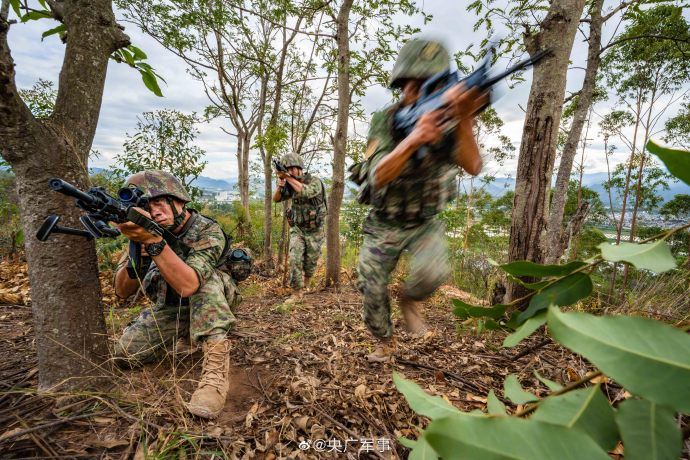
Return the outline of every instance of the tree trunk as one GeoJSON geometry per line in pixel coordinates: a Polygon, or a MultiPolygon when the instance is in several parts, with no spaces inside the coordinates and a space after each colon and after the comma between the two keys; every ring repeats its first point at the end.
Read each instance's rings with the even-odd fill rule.
{"type": "Polygon", "coordinates": [[[64,1],[59,3],[68,34],[55,111],[49,118],[38,120],[34,118],[17,93],[13,62],[7,42],[8,25],[5,14],[0,15],[0,139],[0,153],[10,164],[15,172],[29,272],[39,371],[39,389],[46,390],[64,384],[63,388],[87,388],[98,382],[104,374],[102,365],[108,354],[105,324],[100,303],[100,287],[94,242],[80,237],[54,234],[48,242],[39,242],[34,236],[46,215],[53,213],[63,216],[62,224],[81,227],[73,201],[48,189],[47,182],[51,177],[61,177],[82,187],[88,185],[87,161],[98,120],[109,56],[116,50],[129,44],[129,40],[116,23],[110,1],[99,0],[91,2],[64,1]]]}
{"type": "Polygon", "coordinates": [[[239,235],[244,238],[249,236],[251,232],[251,218],[249,206],[249,179],[248,168],[249,146],[249,140],[246,133],[238,131],[237,141],[238,187],[243,215],[244,213],[242,224],[238,227],[239,235]]]}
{"type": "Polygon", "coordinates": [[[332,182],[332,187],[329,197],[329,204],[327,220],[327,249],[326,286],[338,286],[340,281],[340,270],[341,264],[339,218],[344,190],[344,168],[347,144],[347,135],[349,114],[350,94],[349,18],[353,0],[344,0],[338,12],[336,38],[338,55],[337,68],[337,80],[338,106],[334,144],[334,152],[332,182]]]}
{"type": "Polygon", "coordinates": [[[267,151],[264,155],[264,240],[263,247],[264,259],[267,269],[273,269],[274,266],[272,252],[272,176],[271,157],[267,151]]]}
{"type": "MultiPolygon", "coordinates": [[[[517,168],[516,183],[509,244],[509,261],[524,260],[543,262],[545,255],[545,235],[551,177],[556,153],[556,144],[565,90],[567,68],[577,26],[584,7],[584,0],[553,0],[546,17],[541,24],[541,30],[533,35],[525,34],[524,41],[528,52],[532,55],[543,49],[551,48],[551,56],[534,67],[532,84],[526,112],[525,122],[517,168]]],[[[514,283],[509,283],[506,299],[511,300],[522,296],[525,290],[514,283]]]]}
{"type": "Polygon", "coordinates": [[[553,193],[546,234],[547,242],[546,247],[548,252],[545,259],[545,263],[557,263],[565,248],[556,243],[562,241],[564,212],[569,181],[578,143],[580,139],[587,115],[591,106],[596,84],[596,77],[600,63],[601,35],[603,21],[601,15],[604,0],[595,0],[590,17],[590,34],[588,40],[588,58],[584,81],[578,97],[577,103],[568,137],[561,156],[554,193],[553,193]]]}

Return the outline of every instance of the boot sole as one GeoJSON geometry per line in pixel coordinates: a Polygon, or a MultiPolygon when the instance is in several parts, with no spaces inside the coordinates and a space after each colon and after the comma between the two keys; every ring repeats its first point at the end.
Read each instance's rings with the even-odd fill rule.
{"type": "Polygon", "coordinates": [[[204,407],[187,404],[186,406],[188,411],[194,415],[207,419],[213,419],[217,418],[222,411],[222,407],[220,410],[213,412],[204,407]]]}

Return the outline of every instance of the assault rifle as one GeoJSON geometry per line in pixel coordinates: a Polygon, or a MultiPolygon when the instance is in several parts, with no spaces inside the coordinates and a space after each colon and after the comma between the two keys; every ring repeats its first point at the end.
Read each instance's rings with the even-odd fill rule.
{"type": "MultiPolygon", "coordinates": [[[[278,160],[274,158],[272,161],[275,169],[278,172],[280,172],[292,177],[292,176],[289,172],[287,167],[278,160]]],[[[291,197],[294,193],[292,186],[286,181],[285,185],[281,187],[281,192],[286,195],[291,197]]]]}
{"type": "MultiPolygon", "coordinates": [[[[48,216],[37,232],[36,236],[39,241],[46,241],[52,233],[60,233],[81,236],[89,239],[94,238],[113,238],[120,235],[120,231],[109,226],[108,222],[122,223],[130,221],[145,228],[149,232],[163,237],[169,242],[176,240],[176,236],[136,210],[135,207],[146,208],[148,204],[148,199],[140,188],[126,187],[119,189],[117,198],[108,194],[103,187],[92,187],[86,192],[61,179],[55,178],[49,180],[48,187],[53,190],[75,199],[77,207],[87,212],[79,218],[86,230],[58,226],[60,216],[53,214],[48,216]]],[[[133,279],[141,278],[145,273],[142,264],[141,244],[130,241],[129,246],[129,259],[127,270],[129,277],[133,279]]]]}
{"type": "MultiPolygon", "coordinates": [[[[491,56],[495,53],[492,47],[479,67],[463,79],[458,72],[448,70],[437,73],[426,80],[421,86],[418,99],[414,104],[403,107],[395,113],[393,121],[393,131],[402,139],[411,133],[420,117],[426,113],[444,109],[448,106],[443,100],[444,93],[459,84],[464,84],[465,90],[478,89],[480,93],[488,92],[487,103],[475,113],[480,113],[490,105],[492,88],[497,82],[518,71],[534,65],[550,53],[549,49],[540,51],[528,59],[522,60],[508,69],[493,76],[489,76],[491,56]]],[[[428,153],[428,146],[424,146],[415,153],[416,160],[422,160],[428,153]]],[[[454,127],[452,123],[446,123],[446,132],[454,127]]],[[[450,121],[444,119],[444,123],[450,121]]]]}

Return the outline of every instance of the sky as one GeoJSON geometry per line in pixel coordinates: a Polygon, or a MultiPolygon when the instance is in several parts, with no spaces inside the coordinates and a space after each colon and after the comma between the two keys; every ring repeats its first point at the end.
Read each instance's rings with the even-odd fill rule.
{"type": "MultiPolygon", "coordinates": [[[[102,155],[92,161],[90,166],[105,167],[113,163],[113,158],[121,149],[126,136],[136,132],[137,117],[143,112],[166,108],[176,109],[187,113],[195,111],[201,113],[208,104],[202,86],[188,74],[182,61],[131,24],[124,24],[132,42],[148,54],[148,61],[168,83],[160,85],[165,97],[158,98],[144,86],[137,71],[125,65],[113,62],[109,64],[102,107],[93,147],[102,155]]],[[[9,44],[16,66],[16,83],[20,89],[29,88],[40,78],[57,82],[64,53],[64,46],[56,35],[41,40],[42,32],[55,26],[48,19],[12,25],[9,35],[9,44]]],[[[418,4],[434,17],[430,23],[423,25],[421,18],[405,19],[408,23],[420,26],[424,36],[439,39],[452,51],[463,49],[469,44],[478,42],[484,35],[483,31],[471,31],[476,18],[465,10],[467,1],[443,0],[424,0],[418,4]]],[[[223,121],[217,120],[207,124],[200,124],[197,145],[206,151],[205,159],[208,163],[202,175],[218,179],[237,179],[237,166],[234,154],[236,147],[234,139],[222,131],[223,121]]],[[[499,99],[493,105],[505,123],[503,133],[511,138],[518,152],[524,119],[522,108],[526,106],[531,75],[527,72],[527,81],[512,89],[505,87],[498,88],[499,99]]],[[[569,73],[567,88],[571,92],[579,89],[584,73],[578,66],[584,66],[586,59],[586,45],[582,34],[578,34],[571,57],[573,67],[569,73]]],[[[589,137],[594,138],[587,147],[585,164],[586,172],[606,172],[603,144],[595,135],[599,129],[593,124],[589,137]]],[[[392,99],[387,88],[376,86],[368,91],[363,101],[366,113],[370,113],[386,105],[392,99]]],[[[513,160],[500,167],[489,162],[485,169],[500,176],[514,176],[517,161],[513,160]]],[[[601,103],[596,108],[597,113],[603,114],[611,110],[612,103],[601,103]]],[[[621,151],[612,158],[614,163],[624,161],[626,152],[621,151]]],[[[612,34],[612,26],[604,30],[605,39],[612,34]]],[[[357,132],[363,132],[365,127],[357,126],[357,132]]],[[[116,17],[121,18],[122,14],[116,11],[116,17]]]]}

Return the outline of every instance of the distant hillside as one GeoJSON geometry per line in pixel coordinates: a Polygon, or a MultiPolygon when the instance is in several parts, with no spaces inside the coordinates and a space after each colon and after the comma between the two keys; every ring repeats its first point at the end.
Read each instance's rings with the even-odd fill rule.
{"type": "MultiPolygon", "coordinates": [[[[583,185],[595,191],[599,194],[600,198],[604,204],[608,204],[609,200],[607,192],[602,185],[608,178],[607,173],[592,173],[583,175],[583,185]]],[[[514,190],[515,182],[513,178],[499,177],[486,187],[487,192],[494,197],[500,196],[509,190],[514,190]]],[[[690,186],[679,181],[674,183],[669,183],[669,190],[659,191],[664,201],[668,201],[678,194],[690,194],[690,186]]],[[[612,197],[614,201],[614,206],[620,206],[620,203],[615,194],[612,197]]]]}
{"type": "MultiPolygon", "coordinates": [[[[224,190],[232,190],[237,182],[235,179],[226,180],[220,179],[215,179],[204,176],[200,176],[191,184],[202,189],[215,191],[224,190]]],[[[94,167],[89,168],[90,174],[96,174],[104,170],[104,168],[94,167]]]]}

